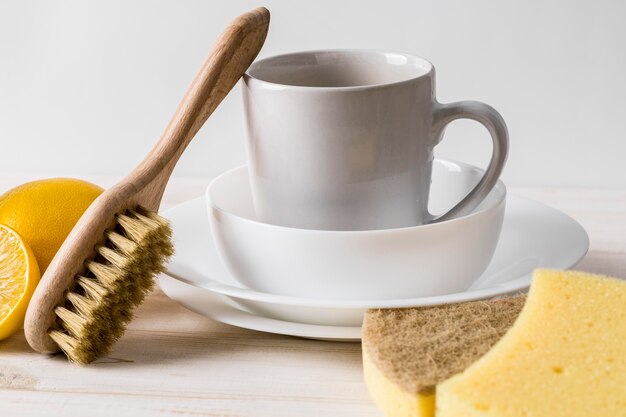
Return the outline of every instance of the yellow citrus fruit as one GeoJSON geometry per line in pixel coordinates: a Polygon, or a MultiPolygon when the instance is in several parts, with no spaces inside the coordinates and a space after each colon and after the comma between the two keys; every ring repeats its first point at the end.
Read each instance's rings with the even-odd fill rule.
{"type": "Polygon", "coordinates": [[[42,274],[45,270],[65,239],[84,212],[89,206],[102,192],[102,188],[88,182],[76,179],[59,178],[34,181],[24,184],[13,189],[0,196],[0,223],[8,226],[14,230],[28,243],[34,254],[42,274]]]}
{"type": "Polygon", "coordinates": [[[28,304],[40,278],[40,272],[33,252],[23,239],[13,230],[0,224],[0,340],[4,339],[9,336],[23,325],[24,319],[28,304]]]}

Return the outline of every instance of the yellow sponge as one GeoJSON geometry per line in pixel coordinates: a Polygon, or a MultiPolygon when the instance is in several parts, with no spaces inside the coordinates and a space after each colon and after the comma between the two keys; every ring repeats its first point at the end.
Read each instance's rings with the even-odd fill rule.
{"type": "Polygon", "coordinates": [[[579,272],[537,270],[534,275],[527,302],[514,325],[490,351],[463,372],[437,385],[437,417],[596,417],[626,417],[626,281],[579,272]]]}
{"type": "Polygon", "coordinates": [[[435,401],[435,387],[438,383],[463,370],[490,349],[514,322],[525,301],[525,294],[496,300],[480,301],[420,308],[396,309],[376,309],[367,311],[363,326],[363,361],[365,380],[371,395],[378,407],[390,417],[430,417],[434,415],[435,401]]]}

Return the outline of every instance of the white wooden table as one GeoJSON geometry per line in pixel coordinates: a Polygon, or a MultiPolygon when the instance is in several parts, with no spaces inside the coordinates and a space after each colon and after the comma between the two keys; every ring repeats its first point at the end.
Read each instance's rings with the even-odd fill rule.
{"type": "MultiPolygon", "coordinates": [[[[110,355],[87,367],[71,366],[62,355],[46,356],[31,352],[21,332],[0,343],[0,416],[15,417],[40,416],[260,416],[380,416],[368,397],[361,375],[360,345],[356,343],[322,342],[250,331],[218,323],[192,313],[170,300],[158,288],[137,312],[137,316],[110,355]]],[[[626,278],[626,191],[567,189],[547,189],[512,189],[511,193],[536,199],[564,211],[580,222],[590,234],[591,250],[577,268],[626,278]]],[[[174,179],[166,193],[164,205],[168,206],[202,194],[208,180],[174,179]]],[[[0,178],[0,192],[32,178],[26,177],[0,178]]],[[[86,178],[104,186],[111,184],[112,180],[105,178],[86,178]]]]}

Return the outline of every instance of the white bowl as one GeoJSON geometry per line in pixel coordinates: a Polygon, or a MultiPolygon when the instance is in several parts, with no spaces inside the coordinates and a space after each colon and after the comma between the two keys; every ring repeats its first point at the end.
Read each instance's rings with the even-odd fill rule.
{"type": "MultiPolygon", "coordinates": [[[[214,239],[222,261],[239,282],[248,287],[263,292],[297,297],[354,300],[437,296],[466,290],[486,268],[493,255],[500,233],[504,214],[506,190],[501,180],[479,207],[468,215],[440,223],[396,229],[354,231],[331,231],[292,228],[260,222],[256,218],[249,182],[247,168],[243,166],[229,171],[214,179],[207,189],[208,214],[214,239]]],[[[465,196],[483,176],[483,170],[463,163],[435,160],[433,167],[433,182],[429,207],[433,214],[444,212],[465,196]]]]}

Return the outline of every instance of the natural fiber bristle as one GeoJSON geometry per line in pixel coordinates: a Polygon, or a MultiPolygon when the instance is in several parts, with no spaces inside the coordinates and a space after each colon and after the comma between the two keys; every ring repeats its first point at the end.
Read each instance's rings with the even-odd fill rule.
{"type": "Polygon", "coordinates": [[[152,289],[154,276],[164,271],[167,260],[173,253],[172,234],[168,221],[157,214],[144,209],[138,208],[116,216],[118,226],[115,231],[107,231],[105,244],[97,249],[97,258],[85,262],[87,272],[83,275],[77,276],[74,288],[66,294],[66,304],[55,309],[60,327],[49,331],[50,336],[73,362],[85,364],[108,352],[117,339],[122,335],[128,322],[132,319],[134,309],[138,306],[152,289]]]}

